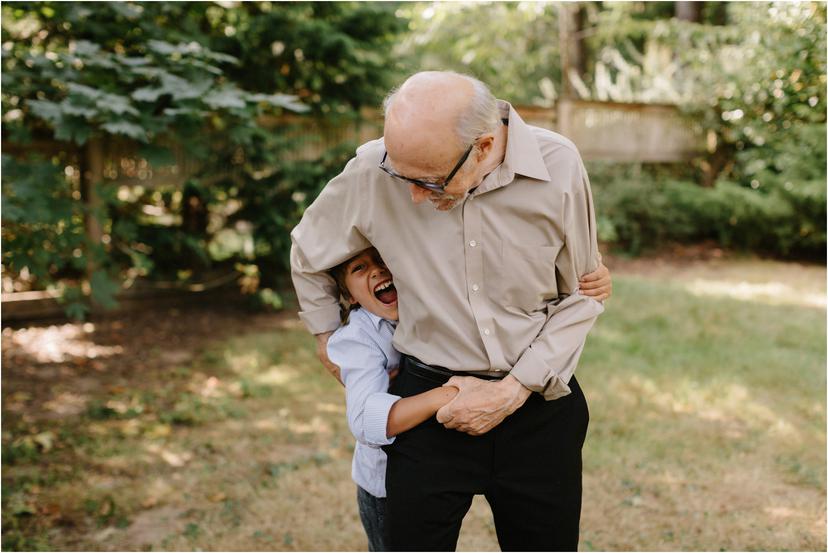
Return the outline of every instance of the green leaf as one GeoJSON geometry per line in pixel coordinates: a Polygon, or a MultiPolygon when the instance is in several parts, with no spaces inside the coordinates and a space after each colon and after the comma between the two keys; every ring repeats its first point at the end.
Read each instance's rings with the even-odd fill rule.
{"type": "Polygon", "coordinates": [[[68,117],[63,119],[55,128],[55,138],[58,140],[73,141],[80,145],[84,144],[91,132],[90,126],[85,120],[74,117],[68,117]]]}
{"type": "Polygon", "coordinates": [[[309,110],[309,107],[301,103],[297,97],[293,95],[281,94],[273,94],[269,95],[265,94],[249,94],[248,99],[252,101],[267,103],[276,107],[280,107],[297,112],[305,112],[309,110]]]}
{"type": "Polygon", "coordinates": [[[79,56],[91,56],[97,54],[100,50],[100,45],[86,40],[79,40],[75,42],[74,53],[79,56]]]}
{"type": "Polygon", "coordinates": [[[119,63],[132,67],[144,66],[151,63],[151,60],[145,57],[135,57],[117,56],[116,58],[119,63]]]}
{"type": "Polygon", "coordinates": [[[242,108],[246,107],[245,97],[245,93],[237,88],[229,86],[225,86],[220,89],[211,91],[202,100],[213,109],[226,108],[242,108]]]}
{"type": "Polygon", "coordinates": [[[148,102],[155,102],[159,97],[165,93],[164,88],[157,88],[146,87],[135,90],[132,94],[131,97],[137,101],[148,102]]]}
{"type": "Polygon", "coordinates": [[[97,89],[88,86],[73,82],[68,83],[68,87],[70,94],[74,94],[91,100],[96,100],[101,97],[104,93],[97,89]]]}
{"type": "Polygon", "coordinates": [[[77,320],[84,320],[86,316],[90,310],[89,306],[84,303],[80,301],[74,301],[65,305],[64,310],[66,314],[70,319],[77,320]]]}
{"type": "Polygon", "coordinates": [[[61,106],[55,102],[36,100],[31,100],[27,102],[33,114],[38,117],[56,126],[62,119],[62,113],[61,106]]]}
{"type": "Polygon", "coordinates": [[[229,63],[235,65],[240,65],[240,60],[233,56],[219,52],[207,51],[206,55],[210,59],[220,62],[229,63]]]}
{"type": "Polygon", "coordinates": [[[101,128],[112,134],[120,134],[144,142],[148,141],[147,140],[145,129],[139,125],[125,120],[121,120],[117,121],[112,121],[101,125],[101,128]]]}
{"type": "Polygon", "coordinates": [[[213,85],[211,80],[190,81],[166,72],[161,75],[162,89],[164,94],[168,93],[172,95],[175,100],[198,98],[202,96],[213,85]]]}
{"type": "Polygon", "coordinates": [[[170,55],[178,51],[177,47],[169,42],[157,40],[149,40],[148,45],[149,49],[157,53],[164,55],[170,55]]]}
{"type": "Polygon", "coordinates": [[[97,270],[91,275],[90,282],[92,299],[106,309],[115,308],[118,304],[115,296],[120,290],[120,284],[116,281],[112,280],[105,271],[97,270]]]}
{"type": "Polygon", "coordinates": [[[200,117],[206,115],[207,112],[194,108],[186,107],[182,108],[166,108],[162,114],[173,117],[179,115],[192,115],[200,117]]]}
{"type": "Polygon", "coordinates": [[[96,109],[89,107],[75,105],[66,100],[60,104],[60,109],[65,113],[71,115],[80,116],[89,119],[95,116],[99,113],[96,109]]]}
{"type": "Polygon", "coordinates": [[[97,102],[98,107],[117,114],[122,114],[126,113],[136,116],[141,114],[137,109],[133,107],[127,97],[114,94],[104,94],[97,102]]]}

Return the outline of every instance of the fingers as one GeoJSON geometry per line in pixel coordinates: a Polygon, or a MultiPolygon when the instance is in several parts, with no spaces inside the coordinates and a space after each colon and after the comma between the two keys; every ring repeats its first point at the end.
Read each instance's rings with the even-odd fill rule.
{"type": "Polygon", "coordinates": [[[596,272],[589,273],[581,277],[580,282],[583,283],[588,282],[592,282],[601,279],[603,275],[598,271],[594,271],[596,272]]]}
{"type": "Polygon", "coordinates": [[[583,280],[579,281],[579,283],[581,290],[587,290],[600,288],[606,286],[610,285],[610,279],[594,279],[589,281],[583,280]]]}
{"type": "Polygon", "coordinates": [[[442,386],[453,386],[462,391],[466,384],[470,384],[474,382],[473,377],[467,377],[453,376],[442,386]]]}
{"type": "Polygon", "coordinates": [[[453,413],[450,412],[449,407],[450,403],[440,408],[436,413],[436,417],[437,421],[441,424],[445,424],[450,422],[453,418],[453,413]]]}

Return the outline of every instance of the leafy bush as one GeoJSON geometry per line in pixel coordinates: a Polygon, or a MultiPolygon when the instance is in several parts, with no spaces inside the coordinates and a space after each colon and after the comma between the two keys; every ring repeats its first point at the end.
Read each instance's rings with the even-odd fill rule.
{"type": "Polygon", "coordinates": [[[720,181],[712,188],[702,188],[693,182],[674,180],[656,180],[646,174],[636,179],[626,179],[600,183],[593,177],[593,190],[597,213],[599,237],[602,241],[609,242],[634,255],[673,242],[688,243],[711,240],[725,247],[784,257],[824,258],[826,245],[826,191],[824,181],[806,181],[791,185],[769,183],[760,190],[744,187],[731,181],[720,181]]]}
{"type": "MultiPolygon", "coordinates": [[[[57,288],[70,316],[83,317],[89,309],[89,297],[104,307],[112,305],[122,282],[142,277],[165,281],[190,279],[218,266],[243,265],[242,288],[251,293],[286,271],[290,229],[327,179],[344,164],[342,150],[333,151],[320,160],[284,161],[294,142],[279,117],[286,109],[347,117],[366,104],[377,105],[396,69],[388,45],[406,24],[394,15],[394,6],[357,3],[167,3],[105,2],[95,3],[21,2],[2,7],[3,137],[5,152],[3,159],[3,274],[9,279],[34,289],[57,288]],[[104,178],[90,183],[89,164],[100,144],[123,144],[121,158],[104,159],[104,178]],[[113,184],[125,161],[144,167],[143,184],[113,184]],[[179,163],[185,156],[187,180],[158,178],[158,169],[179,163]],[[29,155],[47,145],[45,158],[29,155]]],[[[277,307],[281,299],[272,291],[260,293],[259,304],[277,307]]]]}

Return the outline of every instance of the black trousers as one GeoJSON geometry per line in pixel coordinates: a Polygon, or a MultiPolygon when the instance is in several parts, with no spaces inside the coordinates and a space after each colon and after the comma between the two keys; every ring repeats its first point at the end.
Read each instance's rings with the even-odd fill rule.
{"type": "MultiPolygon", "coordinates": [[[[582,450],[589,418],[586,400],[576,380],[572,378],[569,384],[572,394],[549,402],[534,392],[523,406],[488,433],[478,437],[446,429],[433,418],[398,436],[393,444],[383,447],[388,455],[386,479],[387,497],[387,545],[391,551],[455,551],[461,524],[475,494],[483,494],[491,505],[500,547],[505,551],[576,551],[578,543],[582,488],[582,450]]],[[[441,385],[440,379],[429,379],[403,369],[392,385],[390,392],[407,397],[441,385]]]]}

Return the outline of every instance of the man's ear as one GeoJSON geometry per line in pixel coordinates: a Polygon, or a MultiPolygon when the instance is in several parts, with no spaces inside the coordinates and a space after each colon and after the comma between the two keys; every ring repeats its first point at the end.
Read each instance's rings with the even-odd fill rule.
{"type": "Polygon", "coordinates": [[[494,144],[494,134],[490,133],[482,135],[477,139],[477,161],[480,161],[486,157],[492,149],[494,144]]]}

